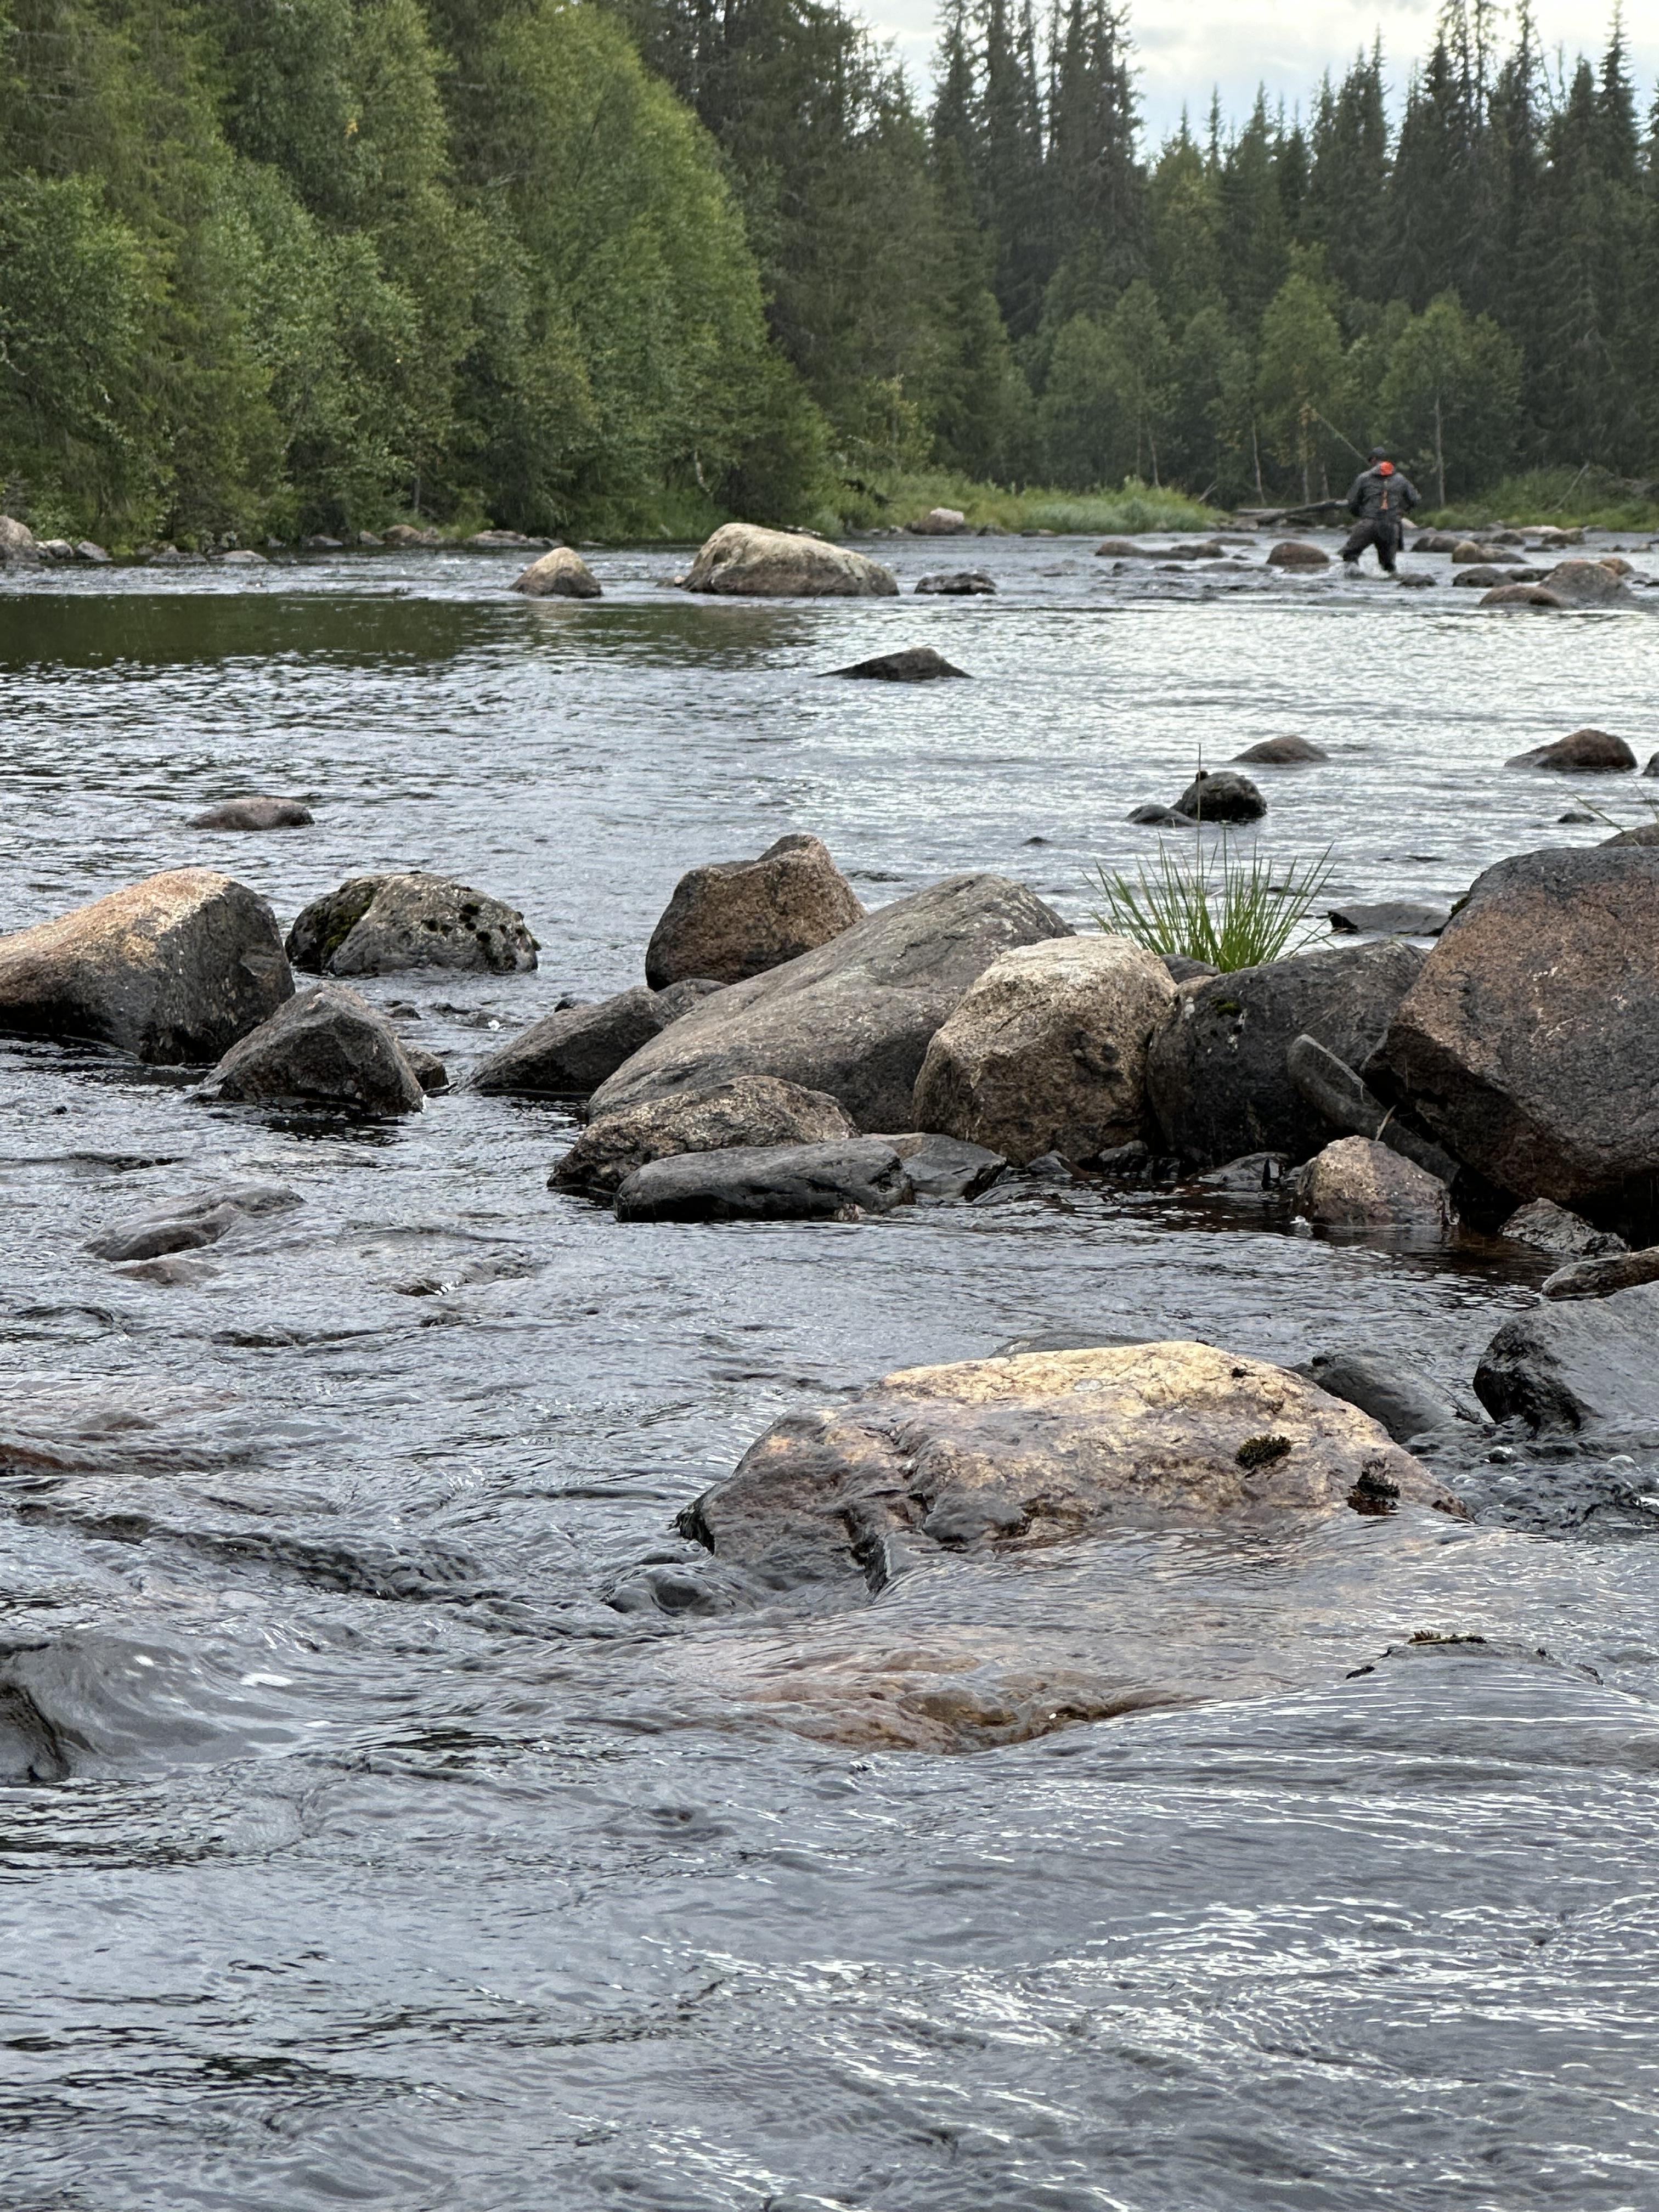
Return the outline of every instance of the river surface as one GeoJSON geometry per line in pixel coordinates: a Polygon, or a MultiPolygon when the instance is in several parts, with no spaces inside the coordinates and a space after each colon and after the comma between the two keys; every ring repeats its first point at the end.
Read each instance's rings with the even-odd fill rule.
{"type": "Polygon", "coordinates": [[[674,550],[594,553],[600,603],[523,603],[508,554],[341,555],[268,567],[15,573],[0,587],[0,928],[17,928],[167,866],[222,866],[293,914],[348,874],[414,866],[458,876],[521,907],[543,946],[532,976],[400,975],[366,985],[458,1079],[408,1126],[354,1129],[198,1103],[181,1079],[52,1044],[0,1046],[0,2212],[586,2212],[619,2206],[690,2212],[1648,2212],[1659,2200],[1659,1566],[1658,1452],[1534,1446],[1468,1425],[1436,1460],[1474,1511],[1237,1534],[1137,1534],[917,1570],[857,1607],[725,1602],[672,1533],[673,1516],[782,1413],[836,1400],[883,1373],[1057,1330],[1196,1337],[1285,1361],[1358,1345],[1465,1392],[1479,1350],[1544,1272],[1493,1243],[1427,1252],[1322,1239],[1254,1211],[1012,1181],[981,1200],[844,1226],[631,1227],[544,1184],[574,1125],[557,1109],[471,1094],[465,1067],[560,998],[623,988],[680,872],[805,829],[823,837],[868,905],[965,868],[1011,872],[1087,925],[1091,874],[1156,852],[1125,815],[1263,738],[1299,731],[1328,748],[1328,766],[1260,772],[1273,855],[1332,854],[1342,892],[1449,899],[1504,854],[1609,833],[1556,818],[1583,795],[1626,825],[1659,784],[1504,771],[1507,757],[1590,723],[1656,748],[1652,615],[1491,616],[1433,560],[1434,591],[1235,566],[1114,570],[1080,540],[880,545],[907,580],[970,558],[1000,578],[995,599],[724,605],[673,595],[674,550]],[[85,1252],[88,1239],[165,1200],[252,1176],[303,1201],[233,1231],[196,1287],[135,1282],[85,1252]],[[307,798],[316,827],[261,838],[191,831],[193,811],[249,790],[307,798]],[[909,688],[822,680],[864,654],[933,642],[974,678],[909,688]]]}

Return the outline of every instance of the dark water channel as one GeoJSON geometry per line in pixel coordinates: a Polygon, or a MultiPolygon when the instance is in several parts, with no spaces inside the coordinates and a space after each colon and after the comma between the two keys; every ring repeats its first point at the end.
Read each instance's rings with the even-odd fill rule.
{"type": "MultiPolygon", "coordinates": [[[[1480,1346],[1537,1279],[1510,1250],[1401,1251],[1326,1241],[1251,1213],[1026,1185],[856,1226],[629,1227],[544,1187],[568,1119],[459,1087],[407,1127],[343,1131],[198,1104],[177,1082],[57,1046],[0,1050],[0,2205],[5,2212],[319,2212],[346,2203],[448,2212],[748,2212],[1638,2211],[1659,2203],[1659,1517],[1641,1499],[1659,1453],[1547,1449],[1470,1430],[1441,1464],[1476,1508],[1467,1526],[1410,1515],[1270,1536],[1138,1535],[918,1571],[858,1611],[676,1611],[674,1514],[775,1419],[884,1373],[1056,1328],[1191,1336],[1285,1360],[1358,1344],[1463,1389],[1480,1346]],[[198,1288],[134,1282],[82,1249],[106,1225],[230,1176],[284,1182],[304,1203],[233,1232],[198,1288]]],[[[521,905],[544,945],[536,975],[369,983],[456,1072],[561,996],[623,988],[678,872],[802,827],[822,834],[869,904],[970,866],[1014,872],[1081,922],[1090,867],[1153,849],[1123,815],[1267,735],[1317,737],[1328,767],[1262,772],[1275,854],[1334,849],[1345,891],[1448,898],[1504,853],[1608,834],[1555,819],[1583,790],[1501,763],[1588,722],[1653,750],[1656,624],[1644,614],[1493,618],[1452,588],[1273,580],[1259,568],[1117,574],[1069,540],[974,546],[1005,585],[995,601],[731,605],[670,596],[671,553],[594,556],[603,603],[526,605],[507,594],[510,556],[362,556],[283,567],[14,577],[0,593],[0,927],[15,928],[167,866],[223,865],[293,912],[349,872],[415,865],[457,875],[521,905]],[[193,810],[248,789],[308,797],[316,828],[261,839],[190,832],[193,810]],[[908,642],[936,642],[975,680],[916,689],[819,682],[821,671],[908,642]]],[[[1659,785],[1600,778],[1594,797],[1624,824],[1659,785]]],[[[908,579],[952,559],[920,544],[892,556],[908,579]]]]}

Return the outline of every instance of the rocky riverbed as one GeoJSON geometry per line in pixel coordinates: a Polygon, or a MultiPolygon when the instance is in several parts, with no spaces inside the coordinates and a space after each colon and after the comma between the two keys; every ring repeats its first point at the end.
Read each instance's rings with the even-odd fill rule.
{"type": "MultiPolygon", "coordinates": [[[[473,1087],[471,1075],[572,1000],[601,1000],[675,971],[670,900],[683,873],[814,832],[869,913],[964,874],[1021,885],[1028,943],[1091,924],[1087,870],[1157,849],[1127,814],[1264,741],[1299,732],[1329,760],[1252,764],[1269,852],[1334,851],[1331,904],[1409,899],[1445,911],[1494,864],[1543,847],[1587,850],[1647,817],[1640,775],[1504,766],[1584,726],[1651,752],[1646,622],[1631,610],[1511,617],[1466,591],[1413,592],[1315,573],[1100,559],[1090,544],[975,541],[997,593],[909,599],[941,547],[880,541],[904,595],[835,604],[695,602],[665,591],[683,554],[588,555],[600,601],[515,600],[511,553],[333,557],[262,570],[15,575],[0,605],[12,748],[0,926],[21,930],[164,870],[210,868],[267,899],[281,933],[349,881],[424,871],[488,894],[525,924],[453,901],[434,937],[495,948],[485,966],[361,964],[422,925],[398,903],[322,912],[304,957],[358,948],[330,979],[390,1090],[364,1121],[41,1036],[0,1046],[7,1218],[0,1389],[0,1770],[18,1941],[5,1959],[18,2202],[246,2205],[396,2204],[928,2207],[1634,2205],[1652,2181],[1648,1856],[1659,1623],[1650,1546],[1659,1459],[1630,1408],[1618,1432],[1491,1421],[1472,1385],[1493,1340],[1602,1302],[1539,1300],[1562,1256],[1468,1224],[1377,1227],[1395,1177],[1345,1152],[1299,1209],[1278,1171],[1075,1175],[1043,1158],[841,1221],[618,1221],[605,1195],[547,1185],[582,1127],[568,1098],[473,1087]],[[1125,1502],[1109,1435],[1170,1439],[1171,1402],[1204,1410],[1181,1455],[1203,1482],[1125,1502]],[[818,682],[825,671],[927,644],[971,680],[918,686],[818,682]],[[297,800],[313,821],[255,832],[191,827],[193,815],[250,793],[297,800]],[[790,1537],[803,1472],[833,1468],[856,1512],[790,1537]],[[1362,1361],[1387,1370],[1394,1440],[1341,1395],[1362,1361]],[[1089,1482],[1057,1508],[1029,1423],[1089,1482]]],[[[987,1030],[963,1018],[933,1079],[941,1098],[982,1084],[987,1030]]],[[[1629,1209],[1629,1163],[1563,1200],[1629,1209]]],[[[647,1055],[716,1019],[714,994],[693,999],[647,1055]]],[[[1097,1139],[1125,1135],[1120,1068],[1097,1139]]],[[[839,1108],[869,1146],[876,1095],[839,1108]]],[[[706,929],[692,966],[742,960],[706,929]]],[[[1425,1142],[1469,1141],[1450,1108],[1425,1142]]]]}

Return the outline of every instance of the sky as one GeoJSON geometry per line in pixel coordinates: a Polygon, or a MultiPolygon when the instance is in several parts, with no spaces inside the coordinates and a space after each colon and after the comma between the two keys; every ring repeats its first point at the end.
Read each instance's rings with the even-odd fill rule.
{"type": "MultiPolygon", "coordinates": [[[[1304,107],[1327,67],[1339,75],[1357,50],[1380,32],[1395,99],[1402,94],[1411,66],[1430,46],[1439,0],[1131,0],[1131,25],[1139,66],[1139,88],[1148,134],[1154,144],[1176,125],[1184,103],[1190,107],[1195,125],[1206,117],[1212,88],[1219,87],[1224,112],[1237,116],[1248,112],[1259,83],[1265,83],[1271,100],[1304,107]]],[[[892,40],[915,82],[926,84],[935,35],[936,0],[862,0],[862,12],[878,33],[892,40]]],[[[1534,20],[1549,50],[1564,46],[1570,58],[1583,47],[1596,54],[1605,48],[1613,0],[1534,0],[1534,20]]],[[[1624,0],[1625,27],[1644,115],[1659,80],[1659,0],[1624,0]]]]}

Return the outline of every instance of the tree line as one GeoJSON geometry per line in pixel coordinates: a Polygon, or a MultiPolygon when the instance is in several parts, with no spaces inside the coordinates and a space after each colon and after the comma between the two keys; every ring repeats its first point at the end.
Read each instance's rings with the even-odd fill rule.
{"type": "Polygon", "coordinates": [[[1494,0],[1449,0],[1394,121],[1376,49],[1292,116],[1261,98],[1242,123],[1212,111],[1151,150],[1140,131],[1127,11],[1106,0],[946,1],[928,102],[837,0],[0,0],[0,471],[6,504],[46,532],[186,539],[372,528],[395,515],[623,534],[732,513],[792,522],[848,513],[907,471],[1085,489],[1135,477],[1235,502],[1322,496],[1376,437],[1389,440],[1443,504],[1536,465],[1659,473],[1659,105],[1644,119],[1617,18],[1601,59],[1552,70],[1523,4],[1501,47],[1494,0]]]}

